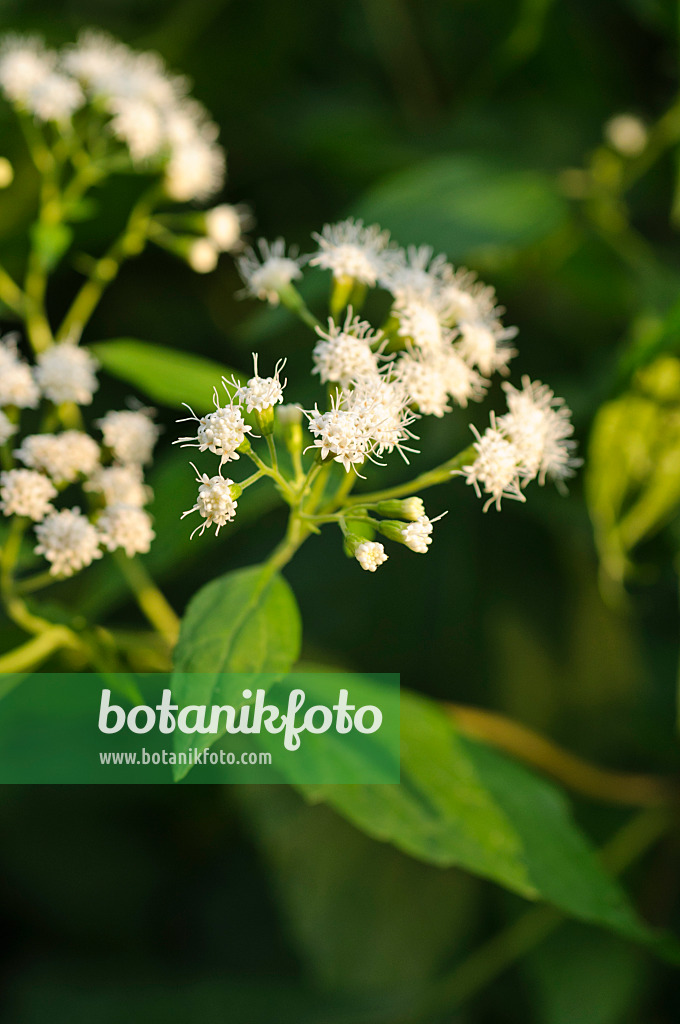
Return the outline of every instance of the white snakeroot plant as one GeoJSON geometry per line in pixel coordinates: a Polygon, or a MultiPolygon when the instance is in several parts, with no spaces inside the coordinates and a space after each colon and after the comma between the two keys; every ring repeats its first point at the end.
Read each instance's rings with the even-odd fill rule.
{"type": "MultiPolygon", "coordinates": [[[[17,278],[0,266],[0,299],[5,317],[16,319],[19,329],[0,337],[0,598],[8,616],[30,637],[14,651],[0,655],[0,671],[24,671],[68,648],[79,664],[110,668],[131,663],[132,650],[167,669],[179,621],[137,556],[148,552],[155,536],[152,519],[145,507],[154,497],[144,478],[159,434],[152,411],[131,403],[125,409],[99,409],[95,422],[85,414],[96,398],[98,361],[81,341],[96,306],[126,260],[139,256],[151,243],[202,273],[213,270],[222,252],[241,253],[251,218],[247,208],[215,200],[225,181],[225,158],[216,126],[206,109],[192,96],[190,80],[171,72],[156,53],[138,52],[100,31],[83,31],[74,44],[52,50],[38,37],[13,35],[0,38],[0,94],[17,115],[38,183],[35,220],[28,237],[28,259],[17,278]],[[154,632],[126,647],[97,623],[71,616],[51,601],[40,615],[39,591],[86,568],[110,552],[154,632]],[[131,197],[122,230],[99,255],[79,252],[75,261],[84,276],[61,321],[55,323],[50,306],[50,277],[76,243],[77,226],[97,208],[90,198],[104,183],[114,189],[117,175],[125,175],[131,197]],[[32,568],[43,557],[45,569],[32,568]]],[[[199,446],[218,453],[223,462],[238,457],[235,450],[252,428],[243,421],[239,404],[229,400],[201,423],[199,446]]],[[[12,188],[12,165],[0,156],[0,187],[12,188]]],[[[213,522],[225,522],[232,512],[213,503],[213,522]]],[[[254,399],[264,402],[264,381],[251,382],[254,399]]]]}
{"type": "Polygon", "coordinates": [[[346,554],[372,573],[389,557],[376,535],[424,555],[433,543],[433,526],[445,513],[430,518],[418,491],[461,475],[485,501],[484,508],[501,508],[503,498],[525,501],[529,481],[563,483],[578,467],[569,409],[547,386],[523,376],[520,389],[505,381],[506,412],[490,415],[490,426],[482,433],[472,424],[472,443],[461,452],[404,484],[354,496],[351,489],[373,464],[380,467],[395,451],[407,462],[416,453],[418,421],[430,416],[440,419],[484,399],[494,374],[508,375],[516,329],[504,326],[494,290],[428,247],[400,249],[380,227],[349,219],[314,234],[318,250],[301,258],[287,250],[282,238],[271,244],[262,240],[238,262],[247,295],[287,307],[311,328],[310,369],[327,393],[307,410],[295,404],[283,405],[282,360],[271,377],[260,377],[255,355],[255,376],[245,383],[223,381],[229,396],[223,407],[214,395],[215,411],[201,416],[190,411],[197,433],[178,442],[220,457],[216,476],[195,469],[199,488],[196,504],[183,515],[198,513],[202,520],[194,534],[214,524],[219,530],[235,517],[239,495],[262,478],[269,478],[291,510],[286,538],[270,559],[275,569],[285,563],[308,536],[329,522],[341,528],[346,554]],[[305,269],[331,271],[330,318],[322,326],[295,286],[305,269]],[[360,313],[370,288],[388,295],[389,314],[376,325],[360,313]],[[222,476],[222,465],[241,456],[254,464],[254,472],[239,483],[222,476]],[[266,443],[266,451],[256,450],[259,439],[266,443]]]}

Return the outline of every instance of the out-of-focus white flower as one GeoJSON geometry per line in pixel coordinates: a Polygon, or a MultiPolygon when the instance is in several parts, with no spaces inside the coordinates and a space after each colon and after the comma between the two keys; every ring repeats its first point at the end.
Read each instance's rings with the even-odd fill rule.
{"type": "Polygon", "coordinates": [[[107,506],[118,504],[141,507],[148,503],[152,497],[151,488],[144,484],[142,471],[140,466],[136,464],[114,465],[106,467],[98,467],[93,475],[84,483],[83,488],[86,492],[98,493],[102,495],[107,506]]]}
{"type": "Polygon", "coordinates": [[[17,425],[13,424],[4,412],[0,409],[0,446],[5,444],[17,431],[18,429],[17,425]]]}
{"type": "Polygon", "coordinates": [[[246,207],[239,205],[221,204],[205,212],[206,233],[211,242],[222,252],[231,252],[240,247],[243,230],[252,223],[252,215],[246,207]]]}
{"type": "Polygon", "coordinates": [[[240,493],[240,488],[230,478],[223,478],[218,475],[210,477],[206,474],[200,474],[192,462],[199,485],[197,501],[192,508],[183,513],[182,519],[196,511],[205,521],[192,532],[191,537],[198,531],[201,536],[205,530],[215,524],[217,536],[221,527],[234,519],[237,507],[237,498],[240,493]]]}
{"type": "Polygon", "coordinates": [[[625,113],[614,116],[605,125],[605,137],[610,146],[624,156],[629,157],[634,157],[640,154],[646,147],[648,140],[648,130],[640,118],[629,113],[625,113]]]}
{"type": "Polygon", "coordinates": [[[280,294],[293,282],[302,276],[301,267],[305,261],[305,257],[299,257],[294,249],[286,255],[285,241],[280,238],[269,244],[265,239],[258,239],[259,255],[253,248],[249,248],[237,261],[238,270],[245,285],[244,293],[276,305],[280,302],[280,294]]]}
{"type": "Polygon", "coordinates": [[[370,324],[359,317],[354,317],[353,311],[350,307],[343,325],[337,324],[330,317],[328,321],[328,329],[316,328],[319,339],[314,348],[312,355],[314,366],[313,372],[318,374],[322,383],[335,382],[346,388],[351,381],[368,376],[376,376],[378,371],[378,357],[371,347],[381,342],[381,335],[373,330],[370,324]]]}
{"type": "Polygon", "coordinates": [[[357,546],[354,553],[356,559],[365,571],[375,572],[378,567],[386,561],[388,557],[382,544],[378,542],[364,541],[357,546]]]}
{"type": "Polygon", "coordinates": [[[51,72],[34,85],[22,103],[30,113],[34,114],[40,121],[61,123],[68,121],[73,115],[85,102],[85,98],[80,87],[76,81],[69,77],[58,72],[51,72]]]}
{"type": "Polygon", "coordinates": [[[110,449],[115,459],[122,464],[137,464],[142,465],[151,461],[153,449],[159,434],[159,428],[151,419],[152,411],[148,409],[111,411],[96,423],[102,431],[104,445],[110,449]]]}
{"type": "Polygon", "coordinates": [[[165,136],[162,114],[155,105],[144,99],[125,97],[114,97],[108,105],[113,115],[109,127],[114,136],[127,145],[133,164],[143,164],[159,154],[165,143],[165,136]]]}
{"type": "Polygon", "coordinates": [[[225,169],[225,160],[223,151],[217,144],[196,136],[190,141],[173,146],[165,174],[165,187],[169,197],[180,202],[207,200],[220,189],[224,181],[225,169]]]}
{"type": "MultiPolygon", "coordinates": [[[[261,377],[258,373],[258,355],[253,353],[254,369],[254,376],[249,379],[246,385],[238,385],[234,396],[237,401],[245,404],[248,414],[254,410],[261,412],[283,402],[283,392],[288,380],[280,381],[280,374],[286,363],[285,359],[277,361],[273,377],[261,377]]],[[[223,378],[225,385],[227,381],[223,378]]]]}
{"type": "Polygon", "coordinates": [[[490,496],[482,509],[486,512],[493,503],[500,510],[502,497],[523,501],[527,500],[521,490],[522,478],[522,461],[520,452],[513,442],[509,440],[498,427],[493,413],[491,413],[491,425],[482,436],[472,424],[471,429],[476,439],[473,443],[478,455],[473,463],[463,467],[460,473],[466,477],[466,482],[472,485],[478,497],[482,497],[482,490],[490,496]]]}
{"type": "Polygon", "coordinates": [[[15,456],[29,468],[47,473],[56,484],[72,483],[79,476],[90,476],[98,465],[100,457],[100,449],[95,440],[85,433],[77,430],[68,430],[58,434],[48,434],[30,435],[24,438],[19,448],[14,452],[15,456]]]}
{"type": "Polygon", "coordinates": [[[512,357],[516,355],[516,350],[507,342],[517,334],[513,328],[494,330],[491,326],[481,322],[463,322],[460,327],[460,338],[456,345],[458,352],[471,366],[476,366],[485,377],[489,377],[495,372],[507,373],[507,365],[512,357]]]}
{"type": "Polygon", "coordinates": [[[118,503],[107,507],[98,518],[97,525],[101,542],[110,552],[120,548],[124,550],[127,557],[148,552],[155,535],[149,514],[138,506],[118,503]]]}
{"type": "Polygon", "coordinates": [[[434,255],[433,247],[426,246],[410,246],[405,250],[401,249],[397,250],[384,269],[380,282],[393,296],[398,303],[406,304],[410,301],[420,300],[426,303],[437,301],[443,286],[454,279],[454,270],[443,254],[434,255]]]}
{"type": "Polygon", "coordinates": [[[310,265],[331,270],[335,279],[346,278],[373,287],[386,272],[393,258],[394,250],[390,248],[390,234],[376,225],[364,226],[363,221],[349,218],[341,222],[324,226],[321,233],[316,233],[312,236],[318,243],[318,251],[309,259],[310,265]]]}
{"type": "Polygon", "coordinates": [[[52,513],[36,526],[35,531],[39,542],[35,549],[36,554],[42,555],[51,563],[50,574],[69,577],[102,556],[98,531],[77,507],[52,513]]]}
{"type": "Polygon", "coordinates": [[[219,257],[219,251],[209,238],[199,238],[191,242],[188,252],[188,261],[190,266],[195,272],[204,274],[210,273],[216,269],[219,257]]]}
{"type": "Polygon", "coordinates": [[[58,493],[50,479],[38,472],[28,469],[14,469],[0,473],[0,508],[5,516],[16,515],[26,517],[38,522],[54,509],[50,502],[58,493]]]}
{"type": "Polygon", "coordinates": [[[53,71],[56,63],[56,54],[46,50],[41,40],[36,37],[23,37],[15,35],[10,35],[5,37],[0,48],[0,87],[10,102],[24,106],[28,101],[33,91],[43,83],[53,71]]]}
{"type": "Polygon", "coordinates": [[[32,369],[19,357],[16,336],[12,334],[0,339],[0,406],[15,406],[19,408],[34,408],[38,405],[40,393],[33,376],[32,369]]]}
{"type": "Polygon", "coordinates": [[[55,345],[38,355],[35,378],[44,395],[54,403],[73,402],[79,405],[89,405],[98,386],[96,375],[97,362],[87,350],[68,342],[55,345]]]}
{"type": "Polygon", "coordinates": [[[556,398],[553,391],[540,381],[532,382],[528,376],[522,376],[522,390],[514,388],[509,382],[502,385],[506,393],[509,412],[498,420],[498,426],[513,443],[520,454],[523,477],[528,480],[537,477],[542,486],[548,476],[559,484],[572,475],[582,461],[572,456],[577,443],[571,439],[574,430],[569,409],[561,398],[556,398]]]}
{"type": "Polygon", "coordinates": [[[208,450],[220,456],[220,466],[231,460],[238,460],[239,454],[237,450],[243,443],[248,433],[252,431],[252,427],[245,424],[241,410],[238,405],[230,404],[223,407],[219,406],[216,391],[215,393],[215,411],[199,418],[188,405],[186,406],[193,415],[177,422],[189,422],[194,421],[198,423],[197,435],[179,438],[176,442],[183,447],[196,447],[202,452],[208,450]]]}

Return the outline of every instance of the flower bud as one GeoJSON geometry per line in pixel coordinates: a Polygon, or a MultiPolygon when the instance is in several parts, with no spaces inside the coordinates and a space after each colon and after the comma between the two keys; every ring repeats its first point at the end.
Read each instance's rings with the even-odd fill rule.
{"type": "Polygon", "coordinates": [[[379,514],[388,517],[414,522],[425,515],[425,508],[421,497],[412,497],[402,500],[389,500],[383,501],[377,504],[376,508],[379,514]]]}
{"type": "Polygon", "coordinates": [[[209,273],[215,270],[218,262],[219,251],[215,244],[208,238],[201,238],[193,241],[188,248],[187,259],[190,266],[196,273],[209,273]]]}
{"type": "Polygon", "coordinates": [[[0,157],[0,188],[7,188],[12,182],[14,178],[14,170],[10,161],[4,157],[0,157]]]}
{"type": "Polygon", "coordinates": [[[263,437],[273,434],[275,417],[273,406],[269,406],[259,410],[255,410],[255,418],[258,430],[263,437]]]}

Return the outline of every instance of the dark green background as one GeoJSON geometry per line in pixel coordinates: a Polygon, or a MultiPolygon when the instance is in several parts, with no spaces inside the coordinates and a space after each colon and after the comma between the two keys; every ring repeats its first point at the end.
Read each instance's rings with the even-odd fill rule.
{"type": "MultiPolygon", "coordinates": [[[[382,209],[401,243],[431,241],[493,282],[520,335],[515,371],[545,380],[571,404],[583,446],[594,411],[616,388],[615,366],[636,317],[665,312],[680,284],[677,238],[668,223],[676,169],[672,155],[658,163],[630,194],[634,224],[651,246],[636,260],[618,250],[555,185],[563,168],[583,166],[602,139],[603,122],[629,109],[653,122],[677,95],[678,7],[669,0],[347,0],[253,0],[243,3],[216,1],[0,2],[4,27],[43,32],[53,44],[71,40],[82,25],[104,26],[135,46],[158,48],[172,65],[194,77],[196,93],[219,121],[230,161],[225,200],[251,204],[261,233],[309,245],[309,232],[349,212],[382,209]],[[444,158],[448,183],[431,193],[432,161],[444,158]],[[404,172],[423,208],[400,200],[404,172]]],[[[520,905],[478,879],[417,864],[364,838],[326,809],[306,810],[295,795],[280,790],[11,789],[0,792],[0,897],[7,947],[4,1020],[16,1024],[70,1021],[79,1015],[96,1022],[263,1022],[390,1021],[395,990],[421,984],[497,930],[520,905]]],[[[677,622],[672,532],[642,552],[650,571],[627,609],[610,610],[600,598],[591,532],[578,479],[566,499],[533,486],[526,504],[482,515],[481,504],[460,481],[426,495],[430,515],[448,508],[427,558],[401,549],[370,579],[345,558],[333,533],[310,540],[286,572],[304,612],[306,658],[357,670],[401,672],[403,683],[435,696],[500,709],[601,763],[623,768],[666,771],[677,767],[673,729],[677,622]]],[[[196,352],[245,369],[255,345],[266,365],[288,354],[290,397],[307,399],[310,337],[284,315],[268,327],[260,309],[232,298],[239,283],[229,257],[210,278],[197,277],[161,252],[151,251],[124,271],[88,329],[88,342],[125,335],[196,352]]],[[[672,1024],[680,1015],[676,976],[620,941],[571,925],[491,986],[454,1019],[477,1024],[672,1024]]],[[[193,503],[193,475],[182,452],[170,449],[174,414],[164,408],[155,516],[159,537],[150,561],[177,610],[216,572],[259,561],[280,537],[284,518],[275,510],[248,528],[249,491],[234,530],[188,543],[178,514],[193,503]]],[[[0,150],[17,165],[17,185],[0,200],[0,245],[7,264],[20,259],[35,188],[10,113],[2,110],[0,150]]],[[[137,620],[111,565],[98,566],[62,589],[68,600],[130,624],[137,620]]],[[[634,889],[645,914],[658,924],[672,924],[678,867],[665,846],[634,889]]],[[[422,469],[467,442],[466,417],[458,413],[424,430],[422,469]]],[[[125,186],[106,192],[97,220],[82,227],[82,247],[100,252],[124,211],[125,186]]],[[[576,811],[593,836],[605,839],[622,820],[622,813],[583,802],[576,811]]],[[[49,296],[55,314],[65,308],[79,277],[66,266],[49,296]]],[[[124,400],[128,389],[108,380],[96,400],[102,410],[124,400]]]]}

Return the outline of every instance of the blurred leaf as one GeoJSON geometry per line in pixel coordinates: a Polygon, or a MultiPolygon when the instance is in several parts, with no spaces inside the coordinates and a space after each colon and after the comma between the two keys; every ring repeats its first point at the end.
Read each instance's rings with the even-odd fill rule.
{"type": "MultiPolygon", "coordinates": [[[[173,684],[173,695],[181,707],[191,704],[229,704],[242,699],[240,685],[223,673],[287,672],[299,656],[301,641],[300,613],[292,590],[280,573],[273,574],[266,563],[222,575],[201,589],[191,599],[183,619],[174,658],[176,684],[173,684]]],[[[195,743],[190,734],[175,733],[176,750],[187,750],[195,743]]],[[[189,770],[188,766],[179,764],[175,778],[182,778],[189,770]]],[[[210,742],[215,743],[225,730],[210,735],[210,742]]]]}
{"type": "Polygon", "coordinates": [[[648,967],[639,950],[619,938],[570,923],[551,936],[526,959],[524,972],[535,994],[538,1024],[620,1024],[640,1020],[640,1003],[648,967]]]}
{"type": "Polygon", "coordinates": [[[252,823],[255,841],[261,848],[296,945],[306,965],[323,984],[339,992],[408,992],[428,982],[469,932],[473,888],[460,871],[442,871],[406,856],[392,847],[373,842],[325,807],[306,805],[288,786],[237,786],[232,794],[252,823]],[[333,928],[324,927],[324,922],[333,922],[333,928]]]}
{"type": "Polygon", "coordinates": [[[413,856],[441,866],[457,865],[496,882],[530,899],[543,899],[575,918],[595,923],[639,941],[651,941],[651,933],[640,923],[618,884],[606,874],[592,849],[571,818],[566,801],[556,788],[488,747],[460,738],[443,712],[431,702],[402,693],[402,781],[400,786],[301,787],[311,800],[327,802],[367,834],[393,844],[413,856]]]}
{"type": "Polygon", "coordinates": [[[212,395],[214,387],[219,387],[223,375],[229,378],[233,376],[240,377],[232,368],[193,354],[128,338],[122,338],[94,344],[90,348],[105,370],[117,378],[133,385],[154,401],[175,408],[181,408],[184,402],[202,411],[212,407],[212,395]]]}
{"type": "Polygon", "coordinates": [[[521,247],[537,241],[562,225],[567,215],[567,207],[548,176],[534,170],[510,169],[483,157],[468,153],[433,159],[399,172],[371,190],[360,203],[356,212],[368,222],[376,221],[389,228],[394,238],[402,244],[428,244],[444,251],[451,259],[465,259],[476,249],[495,245],[521,247]]]}
{"type": "Polygon", "coordinates": [[[637,370],[630,390],[602,407],[598,413],[591,432],[586,479],[586,495],[603,569],[611,580],[621,584],[630,570],[629,555],[635,546],[663,526],[680,506],[680,361],[670,356],[662,356],[643,370],[637,370]]]}

